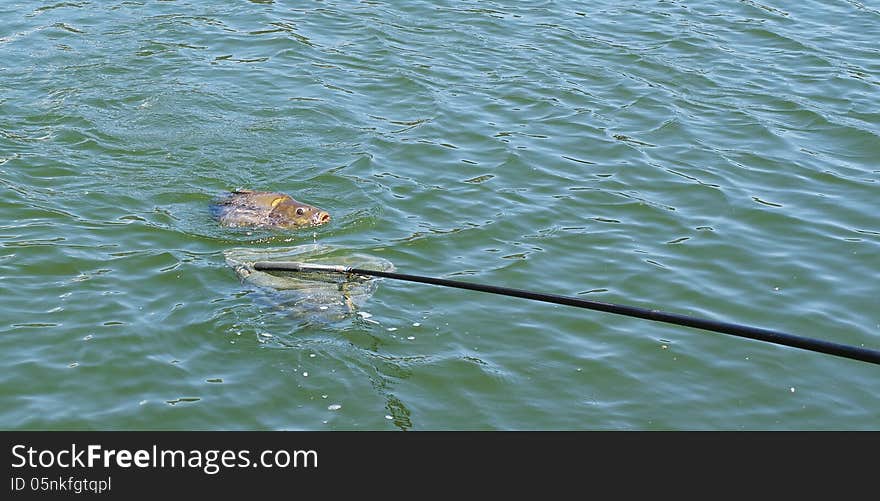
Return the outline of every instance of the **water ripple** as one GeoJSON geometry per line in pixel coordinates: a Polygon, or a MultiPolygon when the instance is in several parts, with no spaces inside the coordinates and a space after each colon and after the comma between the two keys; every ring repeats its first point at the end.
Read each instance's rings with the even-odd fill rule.
{"type": "Polygon", "coordinates": [[[274,248],[317,242],[389,259],[399,270],[678,311],[866,346],[877,345],[876,276],[880,230],[876,213],[880,127],[877,10],[857,2],[792,6],[756,1],[683,4],[440,2],[399,4],[212,2],[50,3],[0,15],[0,190],[1,348],[6,355],[0,382],[5,427],[129,429],[871,429],[880,403],[861,384],[869,369],[828,357],[623,318],[385,280],[359,317],[334,325],[296,325],[236,279],[221,258],[230,247],[274,248]],[[331,210],[331,225],[285,233],[218,227],[207,207],[221,192],[237,188],[273,189],[331,210]]]}

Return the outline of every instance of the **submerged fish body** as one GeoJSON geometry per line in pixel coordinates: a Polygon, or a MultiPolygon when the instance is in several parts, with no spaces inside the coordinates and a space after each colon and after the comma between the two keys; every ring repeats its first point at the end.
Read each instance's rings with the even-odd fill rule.
{"type": "Polygon", "coordinates": [[[257,227],[287,229],[311,226],[318,226],[329,222],[331,218],[328,212],[311,205],[297,201],[285,193],[247,190],[236,190],[216,202],[213,208],[214,215],[222,225],[234,227],[257,227]]]}

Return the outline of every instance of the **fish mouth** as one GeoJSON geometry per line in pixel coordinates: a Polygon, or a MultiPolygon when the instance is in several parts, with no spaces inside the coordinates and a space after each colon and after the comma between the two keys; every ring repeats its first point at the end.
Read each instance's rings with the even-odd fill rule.
{"type": "Polygon", "coordinates": [[[331,216],[326,212],[322,211],[317,213],[313,216],[311,221],[313,225],[322,225],[327,223],[331,220],[331,216]]]}

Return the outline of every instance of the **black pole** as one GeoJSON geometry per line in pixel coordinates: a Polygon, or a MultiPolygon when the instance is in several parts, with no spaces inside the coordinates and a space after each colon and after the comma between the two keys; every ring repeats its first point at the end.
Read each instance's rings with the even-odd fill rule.
{"type": "Polygon", "coordinates": [[[476,291],[527,299],[600,311],[705,330],[818,352],[880,365],[880,351],[798,336],[777,331],[752,327],[733,323],[698,318],[651,309],[588,300],[567,296],[539,293],[517,289],[422,276],[320,264],[288,262],[255,262],[254,269],[260,271],[283,271],[302,272],[315,271],[372,276],[476,291]]]}

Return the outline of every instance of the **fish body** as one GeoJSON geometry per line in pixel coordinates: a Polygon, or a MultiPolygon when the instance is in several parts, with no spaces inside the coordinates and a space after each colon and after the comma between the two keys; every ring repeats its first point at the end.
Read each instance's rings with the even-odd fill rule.
{"type": "Polygon", "coordinates": [[[213,208],[214,214],[222,225],[233,227],[257,227],[287,229],[323,225],[330,221],[331,217],[328,212],[314,206],[297,201],[287,194],[276,192],[245,190],[236,190],[217,201],[213,208]]]}

